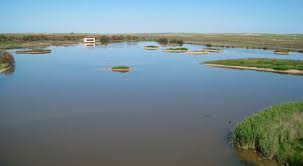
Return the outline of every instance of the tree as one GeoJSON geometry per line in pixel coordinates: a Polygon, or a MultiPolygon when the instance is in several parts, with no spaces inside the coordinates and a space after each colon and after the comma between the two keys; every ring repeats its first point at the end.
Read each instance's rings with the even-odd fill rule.
{"type": "Polygon", "coordinates": [[[109,43],[110,41],[110,37],[105,35],[101,35],[100,38],[100,42],[103,44],[109,43]]]}

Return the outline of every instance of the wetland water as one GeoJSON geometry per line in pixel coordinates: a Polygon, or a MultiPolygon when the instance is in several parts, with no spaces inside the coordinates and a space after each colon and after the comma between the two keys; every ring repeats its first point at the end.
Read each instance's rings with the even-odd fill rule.
{"type": "MultiPolygon", "coordinates": [[[[303,59],[303,55],[298,53],[292,53],[288,56],[274,55],[271,51],[236,49],[225,49],[225,53],[211,53],[207,55],[190,55],[144,50],[144,46],[154,44],[147,42],[139,43],[117,43],[106,46],[86,47],[80,45],[68,47],[50,47],[53,53],[44,55],[15,55],[16,63],[15,72],[9,75],[0,75],[0,165],[11,166],[27,165],[34,166],[59,166],[63,165],[84,166],[101,166],[159,166],[244,165],[251,165],[246,161],[242,160],[229,143],[229,134],[234,125],[243,118],[270,105],[288,101],[303,100],[303,76],[285,75],[272,73],[216,68],[198,64],[204,61],[230,58],[259,57],[276,58],[303,59]],[[116,65],[127,65],[133,69],[127,73],[117,73],[107,70],[116,65]]],[[[191,45],[184,45],[191,49],[198,49],[203,46],[191,45]]]]}

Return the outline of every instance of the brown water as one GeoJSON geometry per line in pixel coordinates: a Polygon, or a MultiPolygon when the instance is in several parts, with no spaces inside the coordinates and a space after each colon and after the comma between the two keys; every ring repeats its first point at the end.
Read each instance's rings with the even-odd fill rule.
{"type": "MultiPolygon", "coordinates": [[[[99,46],[90,48],[79,45],[71,47],[49,47],[54,51],[47,55],[15,55],[16,61],[16,69],[11,75],[0,75],[0,165],[11,166],[81,166],[85,165],[90,166],[100,165],[109,166],[160,166],[245,165],[256,164],[243,159],[231,146],[228,138],[231,130],[242,118],[273,104],[288,101],[303,100],[303,76],[298,76],[207,67],[198,63],[205,61],[218,59],[248,57],[259,57],[299,59],[303,59],[303,54],[293,53],[289,56],[272,55],[271,51],[235,49],[226,49],[224,53],[215,53],[199,56],[192,56],[184,54],[164,53],[160,51],[146,51],[142,48],[153,43],[117,43],[106,46],[99,46]],[[110,72],[108,68],[117,65],[129,65],[133,71],[126,73],[118,73],[110,72]]],[[[185,45],[193,49],[198,49],[202,46],[185,45]]],[[[256,162],[260,164],[267,162],[256,162]]]]}

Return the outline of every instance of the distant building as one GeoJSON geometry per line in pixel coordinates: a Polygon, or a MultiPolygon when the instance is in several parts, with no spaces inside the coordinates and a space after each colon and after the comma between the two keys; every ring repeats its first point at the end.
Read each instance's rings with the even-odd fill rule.
{"type": "Polygon", "coordinates": [[[95,36],[85,36],[84,39],[84,43],[95,43],[96,41],[96,40],[95,36]]]}

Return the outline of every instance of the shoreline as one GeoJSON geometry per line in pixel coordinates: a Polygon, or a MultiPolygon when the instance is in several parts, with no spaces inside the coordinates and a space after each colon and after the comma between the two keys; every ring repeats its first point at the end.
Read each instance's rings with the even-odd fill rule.
{"type": "Polygon", "coordinates": [[[41,48],[52,46],[68,46],[80,44],[80,42],[63,41],[46,41],[44,42],[21,42],[23,43],[14,42],[9,44],[13,44],[12,45],[0,47],[0,49],[14,49],[31,48],[41,48]]]}
{"type": "MultiPolygon", "coordinates": [[[[79,41],[47,41],[43,42],[31,42],[19,43],[15,42],[9,43],[12,45],[6,46],[1,46],[0,44],[0,49],[10,49],[29,48],[43,47],[56,46],[65,46],[76,45],[82,43],[79,41]]],[[[274,51],[277,49],[285,49],[287,48],[279,47],[271,47],[264,49],[264,47],[260,46],[254,46],[244,45],[246,44],[239,46],[241,45],[225,44],[217,44],[213,43],[212,46],[213,47],[224,48],[233,48],[246,49],[263,50],[267,50],[274,51]]],[[[123,42],[153,42],[153,40],[131,40],[129,41],[125,40],[121,40],[123,41],[115,41],[107,43],[106,44],[116,43],[123,42]]],[[[207,46],[208,44],[206,43],[199,42],[193,41],[184,41],[184,44],[189,44],[207,46]]],[[[286,49],[290,52],[302,53],[303,51],[303,49],[289,48],[286,49]]]]}
{"type": "Polygon", "coordinates": [[[277,70],[266,68],[249,67],[237,66],[220,65],[214,64],[210,64],[202,63],[205,65],[213,67],[226,68],[232,69],[249,70],[259,71],[268,72],[284,74],[303,75],[303,70],[277,70]]]}
{"type": "MultiPolygon", "coordinates": [[[[7,49],[12,48],[22,48],[27,47],[28,43],[41,43],[37,46],[44,45],[62,45],[62,43],[78,43],[83,41],[83,36],[90,35],[94,36],[102,42],[101,39],[105,37],[110,39],[108,43],[125,42],[123,41],[129,42],[148,41],[155,42],[161,38],[165,38],[168,40],[182,40],[184,44],[190,44],[203,45],[209,47],[236,48],[250,49],[273,50],[271,51],[284,50],[290,52],[298,52],[303,53],[303,34],[288,34],[254,33],[250,34],[242,33],[128,33],[110,34],[88,33],[56,33],[52,34],[48,33],[11,33],[13,34],[6,33],[2,33],[6,38],[10,38],[14,40],[10,40],[6,39],[0,42],[0,49],[3,48],[7,49]],[[32,37],[31,41],[23,37],[32,37]]],[[[36,46],[36,44],[31,44],[31,46],[36,46]]]]}

